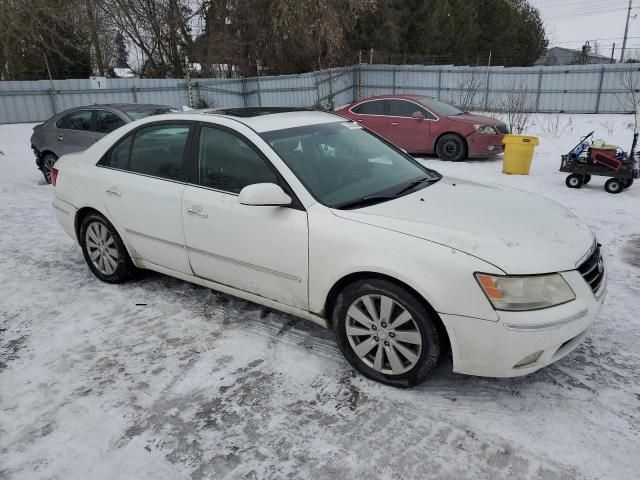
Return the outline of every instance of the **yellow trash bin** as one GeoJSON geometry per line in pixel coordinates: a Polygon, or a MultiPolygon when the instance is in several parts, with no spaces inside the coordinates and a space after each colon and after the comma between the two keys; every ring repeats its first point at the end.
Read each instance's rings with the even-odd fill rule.
{"type": "Polygon", "coordinates": [[[539,141],[537,137],[522,135],[505,135],[502,142],[505,146],[503,165],[503,173],[528,175],[529,174],[535,147],[539,145],[539,141]]]}

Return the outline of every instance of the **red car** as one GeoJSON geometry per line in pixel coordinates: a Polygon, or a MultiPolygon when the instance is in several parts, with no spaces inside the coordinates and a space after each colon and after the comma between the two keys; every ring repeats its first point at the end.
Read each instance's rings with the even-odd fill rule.
{"type": "Polygon", "coordinates": [[[423,96],[407,95],[386,95],[366,98],[352,103],[343,108],[336,113],[359,123],[410,153],[419,154],[436,154],[440,159],[454,161],[475,157],[484,157],[503,152],[502,140],[504,135],[509,133],[508,126],[500,121],[484,116],[470,114],[437,99],[423,96]]]}

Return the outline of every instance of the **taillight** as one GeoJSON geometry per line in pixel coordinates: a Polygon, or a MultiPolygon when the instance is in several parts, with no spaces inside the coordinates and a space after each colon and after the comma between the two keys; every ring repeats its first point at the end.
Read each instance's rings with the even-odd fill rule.
{"type": "Polygon", "coordinates": [[[50,174],[51,184],[56,187],[56,183],[58,174],[58,169],[57,169],[54,167],[52,167],[51,170],[51,176],[50,174]]]}

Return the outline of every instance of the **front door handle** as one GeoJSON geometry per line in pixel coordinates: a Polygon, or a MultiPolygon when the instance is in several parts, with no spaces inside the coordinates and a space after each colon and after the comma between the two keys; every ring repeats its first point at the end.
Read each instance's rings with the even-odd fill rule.
{"type": "Polygon", "coordinates": [[[391,122],[391,125],[393,126],[397,126],[400,124],[397,122],[391,122]]]}
{"type": "Polygon", "coordinates": [[[57,138],[58,141],[63,141],[63,138],[65,138],[61,135],[60,134],[57,138]]]}
{"type": "Polygon", "coordinates": [[[121,194],[115,187],[111,187],[104,190],[106,194],[114,196],[119,197],[121,196],[121,194]]]}
{"type": "Polygon", "coordinates": [[[207,218],[208,216],[208,214],[200,209],[196,208],[198,207],[194,207],[192,208],[187,208],[187,214],[192,215],[196,215],[201,217],[202,218],[207,218]]]}
{"type": "Polygon", "coordinates": [[[357,119],[356,122],[359,123],[365,123],[365,120],[361,119],[357,119]]]}

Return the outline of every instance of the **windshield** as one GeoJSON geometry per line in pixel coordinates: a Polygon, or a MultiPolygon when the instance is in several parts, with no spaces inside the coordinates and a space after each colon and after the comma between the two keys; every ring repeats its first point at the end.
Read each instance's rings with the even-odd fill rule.
{"type": "Polygon", "coordinates": [[[427,97],[422,97],[419,102],[420,103],[431,110],[435,111],[435,112],[445,116],[451,116],[463,114],[465,112],[454,106],[441,101],[440,100],[427,97]]]}
{"type": "Polygon", "coordinates": [[[143,118],[155,115],[170,113],[171,109],[167,107],[168,108],[140,109],[127,109],[123,110],[127,116],[129,116],[133,121],[143,118]]]}
{"type": "Polygon", "coordinates": [[[356,123],[348,121],[307,126],[263,133],[262,136],[271,146],[316,199],[323,204],[333,208],[351,208],[388,200],[410,192],[439,180],[441,176],[436,172],[424,167],[411,157],[365,130],[356,123]]]}

